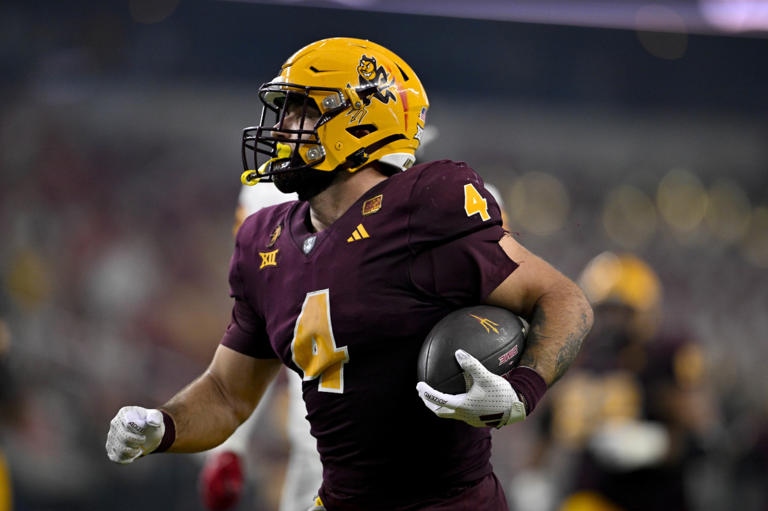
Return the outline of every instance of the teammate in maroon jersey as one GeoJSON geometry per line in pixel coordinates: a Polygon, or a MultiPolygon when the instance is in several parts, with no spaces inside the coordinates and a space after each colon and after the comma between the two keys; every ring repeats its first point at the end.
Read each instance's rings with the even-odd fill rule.
{"type": "Polygon", "coordinates": [[[300,200],[263,209],[246,220],[238,233],[229,278],[234,303],[232,320],[208,370],[159,409],[123,407],[112,422],[106,446],[111,460],[127,464],[147,452],[192,452],[210,448],[222,442],[249,416],[282,363],[301,375],[310,424],[323,462],[323,480],[317,504],[329,510],[368,510],[507,509],[505,497],[490,467],[490,425],[503,426],[526,418],[548,387],[566,371],[591,325],[591,309],[578,287],[503,231],[500,210],[478,175],[464,163],[441,161],[411,166],[424,128],[429,101],[413,70],[391,51],[368,41],[341,38],[318,41],[300,50],[284,64],[279,77],[259,90],[265,106],[260,125],[243,133],[244,182],[273,181],[283,192],[297,191],[300,200]],[[416,360],[422,342],[433,325],[452,310],[480,302],[505,307],[528,319],[532,328],[520,366],[506,378],[493,375],[460,349],[455,356],[473,382],[464,395],[445,395],[416,380],[416,360]],[[250,165],[250,153],[267,159],[262,165],[250,165]]]}
{"type": "Polygon", "coordinates": [[[640,510],[685,511],[695,508],[692,490],[687,483],[689,472],[706,451],[717,427],[717,411],[708,384],[706,354],[693,336],[679,322],[662,330],[663,285],[649,264],[634,254],[604,252],[591,259],[578,280],[594,308],[597,326],[590,335],[590,342],[561,384],[549,396],[542,426],[541,451],[536,453],[540,460],[547,459],[546,448],[562,449],[572,461],[571,467],[557,467],[557,478],[563,482],[563,498],[558,511],[636,511],[640,510]]]}

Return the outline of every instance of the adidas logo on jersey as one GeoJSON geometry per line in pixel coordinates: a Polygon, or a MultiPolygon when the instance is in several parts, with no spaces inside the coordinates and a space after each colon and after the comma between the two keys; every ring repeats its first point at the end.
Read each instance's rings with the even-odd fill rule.
{"type": "Polygon", "coordinates": [[[353,232],[351,236],[347,240],[348,243],[371,237],[370,236],[362,224],[359,224],[353,232]]]}

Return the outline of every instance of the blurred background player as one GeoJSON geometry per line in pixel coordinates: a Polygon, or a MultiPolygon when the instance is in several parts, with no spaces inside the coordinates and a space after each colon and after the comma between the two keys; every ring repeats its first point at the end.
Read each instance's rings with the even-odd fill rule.
{"type": "Polygon", "coordinates": [[[593,259],[582,272],[579,282],[594,307],[595,323],[588,342],[568,375],[552,393],[545,425],[547,439],[536,463],[558,467],[552,475],[564,496],[561,504],[545,503],[539,508],[563,511],[616,511],[653,510],[685,511],[692,508],[691,497],[686,490],[686,478],[714,424],[714,411],[706,385],[706,363],[701,349],[684,329],[660,333],[662,317],[662,287],[658,277],[648,264],[634,255],[604,252],[593,259]],[[552,463],[558,449],[565,454],[552,463]]]}
{"type": "MultiPolygon", "coordinates": [[[[311,436],[302,394],[301,379],[290,371],[283,370],[285,385],[278,388],[274,382],[264,399],[265,403],[271,401],[275,392],[287,391],[288,415],[286,422],[286,431],[290,446],[290,451],[281,496],[280,511],[306,511],[308,502],[312,502],[322,481],[322,470],[315,439],[311,436]]],[[[234,508],[239,501],[249,480],[248,473],[248,443],[268,406],[259,406],[247,421],[241,425],[227,441],[205,454],[205,461],[200,478],[200,489],[205,506],[213,511],[222,511],[234,508]]],[[[242,186],[235,215],[234,234],[248,216],[265,207],[297,199],[296,193],[283,194],[273,184],[261,184],[257,186],[242,186]]]]}

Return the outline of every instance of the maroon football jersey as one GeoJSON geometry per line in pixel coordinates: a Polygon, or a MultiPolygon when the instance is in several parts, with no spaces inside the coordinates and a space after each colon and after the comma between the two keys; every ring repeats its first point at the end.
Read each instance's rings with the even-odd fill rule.
{"type": "Polygon", "coordinates": [[[417,356],[428,331],[443,317],[458,308],[480,303],[517,267],[497,244],[503,235],[500,209],[478,175],[464,163],[441,161],[423,164],[395,175],[371,188],[329,227],[320,233],[311,232],[308,202],[291,202],[263,209],[247,219],[239,231],[230,271],[231,294],[235,299],[232,320],[221,343],[253,357],[276,357],[303,377],[308,416],[324,466],[323,500],[358,502],[365,508],[397,509],[478,480],[490,473],[490,432],[455,420],[438,418],[422,404],[415,389],[417,356]]]}

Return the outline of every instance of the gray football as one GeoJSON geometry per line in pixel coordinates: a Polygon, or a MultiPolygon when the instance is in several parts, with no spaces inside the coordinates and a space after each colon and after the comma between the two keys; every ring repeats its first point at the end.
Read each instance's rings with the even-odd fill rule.
{"type": "Polygon", "coordinates": [[[445,393],[458,394],[467,390],[462,370],[455,358],[455,350],[462,349],[474,356],[492,373],[503,376],[517,366],[524,348],[528,329],[527,323],[509,310],[495,306],[481,305],[459,309],[447,315],[434,326],[424,341],[418,358],[417,375],[420,381],[425,381],[434,388],[445,393]]]}

